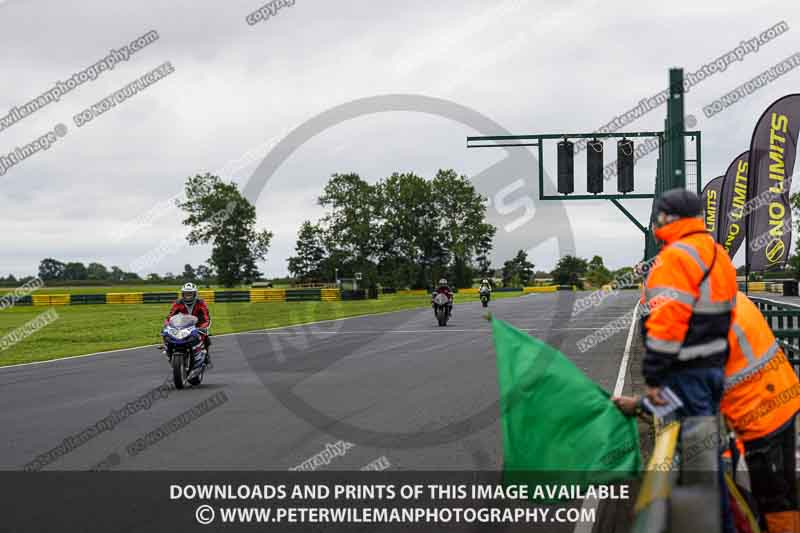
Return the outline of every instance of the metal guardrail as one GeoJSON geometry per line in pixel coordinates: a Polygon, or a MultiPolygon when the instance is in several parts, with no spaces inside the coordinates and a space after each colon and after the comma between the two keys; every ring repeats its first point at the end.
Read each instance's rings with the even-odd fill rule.
{"type": "Polygon", "coordinates": [[[782,347],[788,359],[797,372],[800,366],[800,305],[768,298],[750,296],[750,298],[757,306],[768,322],[775,336],[782,347]]]}
{"type": "Polygon", "coordinates": [[[674,421],[657,428],[653,453],[649,461],[637,499],[635,507],[636,515],[632,533],[683,533],[687,531],[702,531],[706,533],[719,533],[721,529],[721,514],[719,510],[720,494],[718,467],[719,419],[714,416],[685,417],[681,422],[674,421]]]}

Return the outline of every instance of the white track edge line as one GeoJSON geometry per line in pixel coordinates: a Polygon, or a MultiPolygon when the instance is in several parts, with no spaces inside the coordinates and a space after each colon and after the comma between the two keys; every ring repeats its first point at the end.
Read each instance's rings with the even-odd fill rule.
{"type": "MultiPolygon", "coordinates": [[[[638,300],[634,308],[630,327],[616,382],[613,396],[619,396],[624,388],[625,376],[627,371],[634,330],[639,304],[638,300]]],[[[586,523],[580,522],[576,524],[573,533],[592,533],[594,527],[594,523],[586,523]]],[[[583,502],[581,510],[596,509],[599,503],[597,498],[586,498],[583,502]]]]}

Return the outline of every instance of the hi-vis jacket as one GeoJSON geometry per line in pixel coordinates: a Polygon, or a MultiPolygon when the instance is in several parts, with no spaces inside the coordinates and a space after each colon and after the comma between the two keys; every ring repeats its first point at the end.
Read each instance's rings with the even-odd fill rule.
{"type": "Polygon", "coordinates": [[[702,218],[683,218],[657,229],[654,234],[665,243],[647,277],[644,287],[644,305],[642,323],[646,352],[643,363],[643,372],[647,385],[658,387],[669,372],[686,368],[707,367],[723,367],[728,354],[728,335],[737,294],[736,273],[728,255],[706,230],[702,218]]]}
{"type": "Polygon", "coordinates": [[[730,353],[725,368],[725,378],[724,393],[720,408],[741,440],[749,441],[767,436],[789,422],[800,409],[800,382],[777,342],[767,322],[754,303],[740,292],[737,297],[736,316],[729,335],[730,353]]]}

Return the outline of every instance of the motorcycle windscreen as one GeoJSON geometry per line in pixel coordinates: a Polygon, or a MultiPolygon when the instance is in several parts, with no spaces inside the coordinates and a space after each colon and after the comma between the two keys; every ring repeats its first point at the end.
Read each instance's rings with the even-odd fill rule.
{"type": "Polygon", "coordinates": [[[190,327],[196,325],[198,318],[192,315],[179,313],[170,318],[169,323],[170,326],[176,328],[185,328],[190,327]]]}
{"type": "Polygon", "coordinates": [[[447,296],[443,293],[439,293],[435,296],[434,300],[434,304],[435,303],[438,305],[446,305],[449,301],[447,296]]]}

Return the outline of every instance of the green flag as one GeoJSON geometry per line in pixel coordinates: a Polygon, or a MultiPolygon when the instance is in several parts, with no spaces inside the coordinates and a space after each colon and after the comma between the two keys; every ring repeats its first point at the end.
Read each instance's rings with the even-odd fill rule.
{"type": "Polygon", "coordinates": [[[535,480],[539,482],[581,484],[604,483],[635,477],[641,467],[638,433],[635,418],[630,418],[621,413],[610,399],[610,395],[592,381],[559,351],[541,340],[534,338],[503,321],[492,318],[492,329],[497,358],[504,453],[504,468],[506,481],[535,480]]]}

